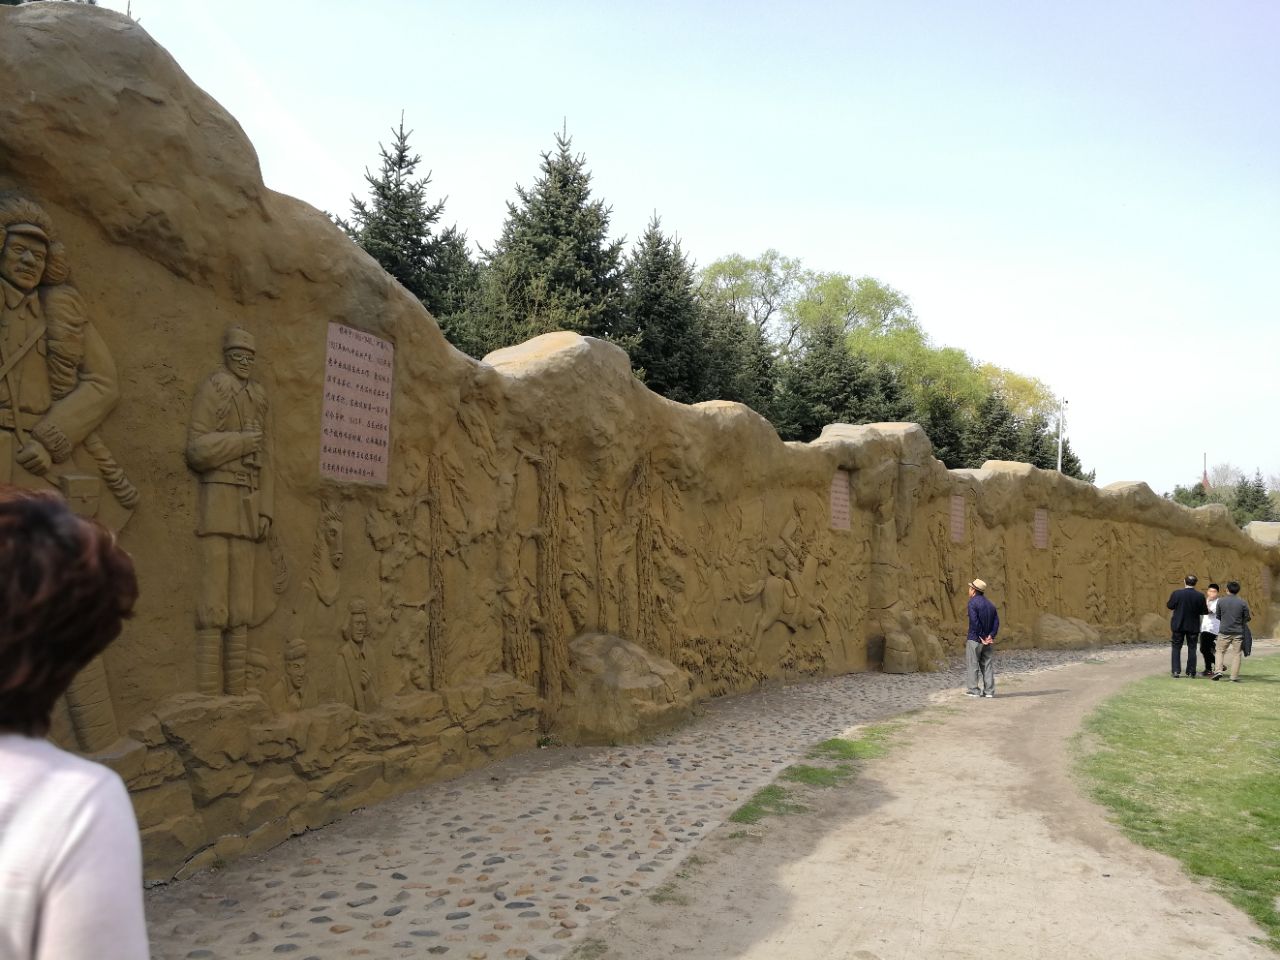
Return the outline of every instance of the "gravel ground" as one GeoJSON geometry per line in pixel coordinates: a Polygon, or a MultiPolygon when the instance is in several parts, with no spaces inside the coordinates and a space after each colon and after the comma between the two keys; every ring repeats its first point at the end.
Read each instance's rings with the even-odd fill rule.
{"type": "MultiPolygon", "coordinates": [[[[563,957],[594,922],[624,908],[628,900],[662,885],[675,866],[744,801],[817,742],[854,727],[962,695],[962,664],[957,660],[944,672],[901,675],[862,673],[766,689],[705,704],[703,715],[682,730],[643,744],[603,748],[550,748],[521,755],[354,813],[337,824],[290,839],[267,854],[148,891],[147,906],[155,959],[295,956],[295,960],[434,955],[474,959],[563,957]]],[[[1167,655],[1165,644],[1110,647],[1087,651],[1000,651],[996,681],[1093,658],[1167,655]]]]}

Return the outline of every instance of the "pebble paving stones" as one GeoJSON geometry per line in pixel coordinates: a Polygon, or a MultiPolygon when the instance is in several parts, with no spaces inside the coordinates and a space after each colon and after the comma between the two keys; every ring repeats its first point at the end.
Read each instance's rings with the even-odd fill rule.
{"type": "MultiPolygon", "coordinates": [[[[222,960],[235,957],[319,960],[357,956],[548,960],[566,955],[591,924],[659,885],[704,836],[811,746],[854,727],[937,701],[961,698],[962,670],[957,662],[948,671],[905,675],[862,673],[763,690],[707,704],[705,714],[677,733],[640,745],[604,748],[560,748],[531,752],[362,810],[329,827],[293,838],[264,855],[149,891],[146,901],[155,960],[222,960]]],[[[1124,647],[1090,651],[1001,651],[1000,678],[1135,649],[1124,647]]]]}

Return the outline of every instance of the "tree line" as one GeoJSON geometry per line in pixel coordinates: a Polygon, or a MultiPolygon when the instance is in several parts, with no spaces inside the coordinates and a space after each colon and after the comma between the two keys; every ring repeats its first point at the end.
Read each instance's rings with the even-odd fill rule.
{"type": "Polygon", "coordinates": [[[1274,475],[1264,481],[1261,471],[1256,469],[1252,478],[1233,464],[1221,463],[1207,471],[1201,481],[1188,486],[1177,485],[1172,492],[1164,494],[1166,498],[1192,508],[1216,503],[1226,506],[1235,522],[1241,526],[1255,520],[1270,522],[1280,521],[1280,475],[1274,475]]]}
{"type": "MultiPolygon", "coordinates": [[[[566,132],[557,133],[530,187],[517,186],[498,239],[473,257],[464,230],[442,224],[446,200],[430,197],[431,174],[417,175],[421,157],[413,152],[402,117],[388,145],[379,144],[380,167],[366,172],[367,197],[352,196],[350,217],[333,220],[429,309],[451,343],[474,358],[552,330],[567,330],[611,341],[628,351],[636,376],[657,393],[685,404],[714,399],[743,402],[771,421],[783,440],[812,441],[827,423],[918,422],[930,436],[935,454],[949,468],[976,467],[991,459],[1024,461],[1051,470],[1057,465],[1057,401],[1040,381],[971,358],[964,350],[932,344],[905,294],[874,278],[810,270],[802,262],[771,249],[753,258],[734,253],[698,269],[656,215],[632,246],[608,235],[612,209],[593,193],[591,173],[566,132]]],[[[1064,438],[1061,468],[1069,476],[1093,480],[1064,438]]]]}

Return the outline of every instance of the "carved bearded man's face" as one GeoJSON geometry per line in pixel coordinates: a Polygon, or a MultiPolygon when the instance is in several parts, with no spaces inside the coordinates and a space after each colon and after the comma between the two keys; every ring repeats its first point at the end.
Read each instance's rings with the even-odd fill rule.
{"type": "Polygon", "coordinates": [[[306,664],[304,658],[294,658],[286,661],[286,671],[291,687],[295,690],[301,690],[305,677],[306,664]]]}
{"type": "Polygon", "coordinates": [[[22,225],[18,225],[18,232],[12,227],[5,231],[4,247],[0,252],[0,276],[22,292],[29,293],[38,286],[43,276],[48,252],[48,244],[37,236],[19,231],[22,225]]]}

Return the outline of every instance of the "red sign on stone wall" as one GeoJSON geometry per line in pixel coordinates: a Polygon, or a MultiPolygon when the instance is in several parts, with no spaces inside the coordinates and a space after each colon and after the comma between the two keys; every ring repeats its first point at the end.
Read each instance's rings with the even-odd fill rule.
{"type": "Polygon", "coordinates": [[[319,466],[320,476],[337,481],[382,486],[387,484],[394,348],[388,341],[338,323],[330,323],[328,329],[319,466]]]}
{"type": "Polygon", "coordinates": [[[958,544],[964,542],[966,531],[966,505],[965,498],[960,495],[952,495],[950,499],[950,541],[958,544]]]}
{"type": "Polygon", "coordinates": [[[1033,526],[1033,545],[1039,549],[1047,549],[1049,545],[1049,515],[1047,509],[1039,508],[1035,510],[1033,526]]]}
{"type": "Polygon", "coordinates": [[[837,530],[851,530],[851,505],[850,486],[851,478],[849,472],[843,469],[837,469],[831,482],[829,498],[830,516],[830,528],[837,530]]]}

